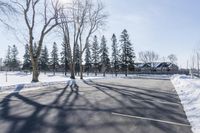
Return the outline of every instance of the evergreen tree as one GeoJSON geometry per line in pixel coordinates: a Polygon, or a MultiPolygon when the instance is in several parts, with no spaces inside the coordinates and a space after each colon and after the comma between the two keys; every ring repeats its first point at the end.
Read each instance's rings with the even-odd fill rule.
{"type": "Polygon", "coordinates": [[[20,68],[20,63],[18,59],[17,60],[18,50],[16,46],[17,45],[13,45],[12,49],[11,50],[12,54],[11,52],[11,67],[14,71],[15,70],[20,68]]]}
{"type": "Polygon", "coordinates": [[[117,69],[119,69],[120,58],[119,60],[120,56],[119,58],[119,51],[117,41],[116,35],[114,34],[113,34],[111,39],[112,41],[112,59],[111,57],[112,61],[112,65],[114,68],[115,74],[117,77],[117,69]]]}
{"type": "Polygon", "coordinates": [[[125,72],[125,76],[127,76],[128,72],[129,66],[133,66],[134,62],[135,55],[133,49],[132,43],[130,41],[129,36],[126,29],[124,29],[121,35],[121,41],[120,39],[121,43],[121,47],[122,51],[121,56],[121,61],[123,66],[122,67],[126,69],[125,72]]]}
{"type": "Polygon", "coordinates": [[[39,59],[40,65],[40,69],[46,72],[49,68],[48,69],[49,61],[49,55],[47,47],[46,46],[41,50],[41,54],[39,59]]]}
{"type": "Polygon", "coordinates": [[[8,45],[7,53],[4,61],[4,65],[6,66],[8,70],[10,70],[11,64],[11,46],[8,45]]]}
{"type": "Polygon", "coordinates": [[[99,47],[97,37],[95,34],[92,47],[92,62],[94,65],[95,72],[95,76],[97,76],[98,67],[99,63],[99,57],[100,59],[99,54],[99,47]]]}
{"type": "Polygon", "coordinates": [[[31,59],[30,58],[29,47],[27,43],[25,46],[25,53],[23,57],[24,61],[23,62],[22,70],[31,70],[31,59]]]}
{"type": "Polygon", "coordinates": [[[53,73],[55,76],[55,72],[58,65],[59,65],[58,52],[57,44],[54,42],[51,54],[51,64],[53,68],[53,73]]]}
{"type": "Polygon", "coordinates": [[[62,46],[62,50],[60,54],[61,56],[61,65],[64,65],[65,77],[67,74],[67,69],[70,67],[68,66],[69,60],[67,46],[67,44],[63,43],[62,46]]]}
{"type": "Polygon", "coordinates": [[[87,75],[89,75],[89,72],[91,68],[92,64],[91,52],[90,51],[91,46],[92,45],[88,44],[86,49],[85,60],[85,68],[87,72],[87,75]]]}
{"type": "Polygon", "coordinates": [[[110,61],[108,55],[108,48],[106,42],[105,36],[103,35],[101,40],[100,49],[100,57],[101,65],[101,69],[103,73],[103,76],[105,76],[105,73],[108,67],[109,67],[109,63],[110,61]]]}

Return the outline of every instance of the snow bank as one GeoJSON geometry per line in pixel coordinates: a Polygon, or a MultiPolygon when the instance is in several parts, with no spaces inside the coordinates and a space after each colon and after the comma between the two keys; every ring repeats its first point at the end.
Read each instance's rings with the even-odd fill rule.
{"type": "Polygon", "coordinates": [[[195,133],[200,133],[200,79],[197,78],[193,79],[189,76],[183,75],[174,75],[171,79],[172,82],[175,87],[176,90],[180,98],[188,119],[192,127],[192,131],[195,133]]]}

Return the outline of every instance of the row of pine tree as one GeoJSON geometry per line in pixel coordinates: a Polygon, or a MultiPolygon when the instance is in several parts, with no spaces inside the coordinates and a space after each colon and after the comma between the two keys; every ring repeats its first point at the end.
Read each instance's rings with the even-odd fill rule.
{"type": "MultiPolygon", "coordinates": [[[[109,56],[109,52],[107,44],[107,41],[104,35],[101,38],[100,42],[99,44],[98,37],[95,35],[92,41],[88,46],[86,49],[85,54],[85,60],[84,58],[85,64],[84,69],[87,73],[91,72],[95,73],[96,76],[98,72],[102,72],[105,77],[105,72],[112,70],[117,76],[117,72],[121,70],[121,71],[125,72],[125,76],[127,73],[130,67],[133,66],[134,62],[135,55],[133,47],[133,45],[130,40],[126,28],[121,34],[119,43],[115,34],[112,35],[111,40],[112,44],[112,48],[111,59],[109,56]]],[[[47,71],[51,71],[55,74],[56,70],[60,68],[65,71],[65,76],[69,70],[69,66],[68,64],[69,60],[67,50],[67,46],[66,44],[62,44],[62,49],[60,55],[61,58],[59,59],[58,47],[56,43],[54,42],[50,56],[49,54],[47,46],[44,46],[41,52],[39,60],[39,66],[40,70],[45,72],[47,71]]],[[[4,61],[4,65],[11,70],[21,69],[20,68],[20,62],[17,57],[18,53],[18,51],[16,45],[11,46],[8,46],[8,51],[6,57],[4,61]]],[[[28,44],[26,45],[25,46],[25,53],[23,57],[22,70],[31,70],[31,61],[30,57],[28,44]]],[[[75,68],[75,69],[78,74],[80,67],[80,60],[79,45],[77,45],[75,49],[75,63],[76,61],[75,68]]],[[[36,42],[33,49],[36,49],[33,51],[36,51],[37,46],[36,42]]]]}

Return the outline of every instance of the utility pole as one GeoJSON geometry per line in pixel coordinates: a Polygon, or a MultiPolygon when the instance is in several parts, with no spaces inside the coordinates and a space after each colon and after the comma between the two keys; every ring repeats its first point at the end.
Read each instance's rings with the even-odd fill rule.
{"type": "Polygon", "coordinates": [[[2,71],[2,58],[0,58],[0,71],[2,71]]]}
{"type": "Polygon", "coordinates": [[[197,51],[197,67],[198,71],[197,69],[198,73],[198,78],[200,76],[199,65],[199,53],[197,51]]]}

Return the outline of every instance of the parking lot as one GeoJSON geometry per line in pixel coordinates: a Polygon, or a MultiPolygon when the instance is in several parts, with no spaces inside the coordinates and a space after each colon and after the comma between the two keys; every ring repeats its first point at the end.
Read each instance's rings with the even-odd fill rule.
{"type": "Polygon", "coordinates": [[[69,87],[59,84],[57,86],[45,87],[38,90],[33,90],[25,92],[6,94],[0,94],[0,133],[192,133],[191,128],[177,94],[170,80],[141,79],[110,78],[112,79],[100,79],[77,81],[79,91],[71,91],[69,87]]]}

